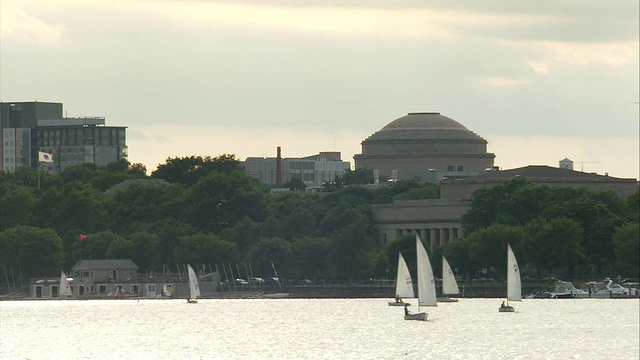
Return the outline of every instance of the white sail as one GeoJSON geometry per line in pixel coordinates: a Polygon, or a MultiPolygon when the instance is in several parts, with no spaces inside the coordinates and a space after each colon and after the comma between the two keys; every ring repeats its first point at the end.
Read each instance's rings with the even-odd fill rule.
{"type": "Polygon", "coordinates": [[[401,253],[399,253],[398,264],[398,270],[396,284],[396,295],[402,298],[414,298],[415,296],[414,292],[413,285],[410,273],[406,263],[401,253]]]}
{"type": "Polygon", "coordinates": [[[459,294],[459,290],[455,276],[449,264],[444,256],[442,258],[442,264],[443,268],[442,272],[443,276],[442,283],[442,287],[443,295],[454,295],[459,294]]]}
{"type": "Polygon", "coordinates": [[[419,237],[416,234],[417,269],[418,271],[417,279],[418,277],[418,292],[419,306],[437,306],[437,301],[434,276],[428,255],[419,237]]]}
{"type": "Polygon", "coordinates": [[[507,301],[521,301],[521,281],[519,269],[517,261],[509,243],[508,244],[507,273],[507,301]]]}
{"type": "Polygon", "coordinates": [[[64,271],[61,271],[61,273],[60,284],[58,294],[59,292],[59,297],[63,297],[72,296],[71,286],[70,285],[69,280],[68,280],[64,271]]]}
{"type": "Polygon", "coordinates": [[[188,267],[189,280],[190,294],[191,299],[195,299],[200,296],[200,291],[198,281],[196,275],[194,271],[190,265],[187,265],[188,267]]]}

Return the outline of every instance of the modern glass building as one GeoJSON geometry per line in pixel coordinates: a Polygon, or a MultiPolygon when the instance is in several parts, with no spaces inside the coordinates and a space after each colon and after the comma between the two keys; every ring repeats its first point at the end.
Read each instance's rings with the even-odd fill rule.
{"type": "Polygon", "coordinates": [[[65,118],[62,114],[62,103],[24,102],[4,103],[0,104],[0,122],[2,126],[2,144],[0,151],[0,168],[4,171],[13,171],[20,166],[29,166],[52,172],[59,172],[71,166],[83,163],[93,163],[102,166],[112,162],[127,158],[126,133],[126,127],[120,126],[105,126],[105,117],[85,117],[65,118]],[[39,163],[38,158],[39,150],[53,155],[53,163],[39,163]]]}

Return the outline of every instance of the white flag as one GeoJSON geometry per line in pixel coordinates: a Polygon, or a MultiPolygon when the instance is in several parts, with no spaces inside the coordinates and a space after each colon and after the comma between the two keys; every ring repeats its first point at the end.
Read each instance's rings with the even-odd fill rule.
{"type": "Polygon", "coordinates": [[[53,160],[52,155],[41,151],[39,151],[39,162],[42,162],[53,163],[53,160]]]}

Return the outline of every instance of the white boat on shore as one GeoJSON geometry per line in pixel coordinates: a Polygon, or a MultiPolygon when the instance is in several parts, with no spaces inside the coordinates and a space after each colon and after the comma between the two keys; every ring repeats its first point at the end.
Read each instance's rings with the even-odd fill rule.
{"type": "Polygon", "coordinates": [[[589,288],[588,297],[597,299],[614,298],[627,297],[634,296],[638,296],[638,289],[630,287],[624,287],[618,283],[614,283],[611,279],[608,278],[602,281],[598,281],[590,282],[586,284],[589,288]]]}
{"type": "Polygon", "coordinates": [[[554,291],[548,294],[548,298],[557,299],[570,299],[589,298],[589,292],[579,289],[574,286],[572,282],[556,280],[555,287],[554,291]]]}

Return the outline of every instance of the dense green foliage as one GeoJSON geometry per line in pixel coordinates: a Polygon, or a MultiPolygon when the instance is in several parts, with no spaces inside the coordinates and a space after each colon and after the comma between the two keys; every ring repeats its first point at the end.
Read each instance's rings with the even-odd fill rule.
{"type": "MultiPolygon", "coordinates": [[[[0,268],[19,269],[24,277],[54,276],[62,269],[69,269],[80,259],[131,258],[143,271],[160,270],[164,266],[184,263],[203,264],[250,264],[254,275],[267,277],[273,275],[272,260],[284,278],[343,281],[394,278],[398,252],[402,252],[411,269],[415,269],[415,236],[404,235],[387,245],[379,245],[371,205],[399,200],[439,198],[439,185],[405,180],[369,188],[373,175],[367,170],[349,171],[326,187],[331,191],[323,193],[286,192],[270,196],[269,189],[244,173],[241,163],[231,154],[218,157],[170,158],[148,177],[142,165],[117,162],[104,167],[83,164],[65,170],[57,176],[41,172],[39,188],[35,169],[19,168],[15,173],[0,173],[0,268]],[[163,178],[166,182],[146,181],[132,182],[111,196],[105,191],[127,179],[155,180],[163,178]],[[88,235],[85,240],[78,239],[81,233],[88,235]]],[[[609,192],[594,192],[583,189],[537,186],[524,179],[517,179],[494,187],[478,190],[463,221],[466,237],[452,242],[443,248],[428,248],[436,275],[440,276],[441,254],[445,255],[457,273],[473,275],[479,268],[492,268],[499,276],[505,266],[506,243],[510,243],[521,261],[547,273],[559,268],[582,275],[590,273],[592,268],[612,267],[623,275],[637,277],[639,271],[638,192],[626,199],[609,192]]],[[[298,189],[304,186],[295,178],[285,185],[298,189]]]]}
{"type": "MultiPolygon", "coordinates": [[[[523,178],[517,178],[494,187],[480,189],[474,195],[471,208],[461,219],[467,238],[448,244],[444,254],[457,258],[456,262],[473,263],[477,267],[493,267],[499,275],[503,273],[507,240],[511,243],[517,256],[522,262],[548,272],[564,267],[569,278],[575,276],[588,276],[594,273],[603,277],[603,266],[607,266],[607,270],[624,276],[636,278],[640,276],[640,261],[638,227],[638,191],[625,199],[610,191],[596,192],[581,188],[538,186],[523,178]],[[487,231],[493,232],[487,237],[487,231]]],[[[466,269],[472,273],[474,269],[466,269]]]]}

